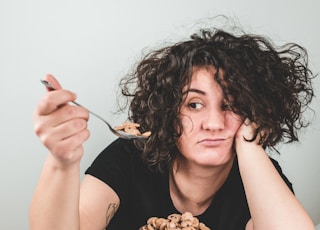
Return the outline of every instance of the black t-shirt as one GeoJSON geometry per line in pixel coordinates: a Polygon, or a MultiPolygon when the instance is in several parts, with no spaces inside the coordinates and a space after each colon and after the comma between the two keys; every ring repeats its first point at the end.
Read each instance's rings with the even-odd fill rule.
{"type": "MultiPolygon", "coordinates": [[[[166,217],[173,213],[179,213],[175,208],[172,202],[169,191],[169,178],[168,174],[162,174],[151,172],[141,160],[140,153],[130,140],[117,139],[99,154],[90,167],[87,169],[86,174],[89,174],[101,180],[110,186],[118,195],[120,199],[120,206],[118,210],[107,228],[109,230],[137,230],[142,226],[146,224],[148,218],[153,217],[166,217]]],[[[235,158],[234,164],[228,177],[224,184],[216,194],[212,203],[204,213],[198,216],[198,219],[213,230],[244,230],[246,224],[251,217],[238,167],[237,159],[235,158]]],[[[276,161],[271,159],[279,173],[292,191],[292,185],[283,174],[280,167],[276,161]]]]}

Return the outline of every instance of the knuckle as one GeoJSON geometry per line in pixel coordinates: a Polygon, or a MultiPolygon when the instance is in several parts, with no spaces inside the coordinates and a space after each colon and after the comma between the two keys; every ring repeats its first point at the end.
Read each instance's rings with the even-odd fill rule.
{"type": "Polygon", "coordinates": [[[64,112],[64,116],[71,118],[76,118],[74,119],[80,118],[78,119],[82,118],[86,120],[87,120],[89,115],[88,111],[84,109],[77,106],[69,105],[62,108],[64,109],[63,114],[64,112]]]}
{"type": "Polygon", "coordinates": [[[65,106],[64,113],[65,111],[66,115],[71,116],[71,117],[76,114],[76,109],[78,109],[74,106],[68,105],[70,106],[65,106]]]}
{"type": "Polygon", "coordinates": [[[89,138],[90,134],[89,130],[87,129],[85,129],[82,133],[81,139],[84,141],[85,141],[89,138]]]}
{"type": "Polygon", "coordinates": [[[47,130],[45,125],[39,122],[36,122],[34,125],[33,130],[34,128],[34,132],[38,137],[43,138],[46,136],[45,134],[47,130]]]}
{"type": "Polygon", "coordinates": [[[45,146],[48,148],[50,148],[51,142],[51,140],[50,135],[40,135],[39,138],[40,136],[40,140],[43,144],[45,146]]]}
{"type": "Polygon", "coordinates": [[[81,130],[86,128],[87,126],[87,121],[83,119],[82,119],[78,118],[80,119],[76,119],[72,122],[74,123],[72,124],[75,130],[81,130]]]}
{"type": "Polygon", "coordinates": [[[43,129],[42,126],[41,126],[37,124],[35,124],[34,127],[34,131],[37,136],[40,136],[42,132],[43,129]]]}

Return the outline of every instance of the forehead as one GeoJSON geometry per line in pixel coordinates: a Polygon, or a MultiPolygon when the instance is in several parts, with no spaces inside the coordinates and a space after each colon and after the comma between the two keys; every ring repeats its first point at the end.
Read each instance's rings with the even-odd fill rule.
{"type": "Polygon", "coordinates": [[[215,78],[214,77],[214,76],[216,73],[216,69],[212,66],[204,66],[200,67],[193,67],[192,74],[192,80],[199,80],[197,79],[204,76],[209,77],[215,78]]]}
{"type": "Polygon", "coordinates": [[[188,90],[188,88],[197,86],[198,85],[200,86],[208,83],[208,81],[214,81],[216,72],[216,69],[212,66],[196,66],[198,67],[193,67],[192,72],[192,73],[189,85],[187,85],[184,87],[184,91],[188,90]]]}
{"type": "Polygon", "coordinates": [[[214,93],[214,94],[219,92],[220,93],[221,89],[217,81],[216,80],[216,69],[212,66],[206,66],[202,67],[194,67],[193,69],[190,83],[183,88],[183,93],[186,97],[190,92],[199,93],[204,95],[208,95],[214,93]]]}

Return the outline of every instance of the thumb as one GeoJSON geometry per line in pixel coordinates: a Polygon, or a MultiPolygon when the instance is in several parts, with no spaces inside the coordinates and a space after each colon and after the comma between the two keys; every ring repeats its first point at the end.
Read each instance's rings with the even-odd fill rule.
{"type": "MultiPolygon", "coordinates": [[[[49,74],[47,74],[44,78],[44,80],[48,82],[54,89],[60,89],[62,88],[59,82],[53,75],[49,74]]],[[[52,91],[52,89],[49,89],[51,88],[46,87],[48,91],[52,91]]]]}

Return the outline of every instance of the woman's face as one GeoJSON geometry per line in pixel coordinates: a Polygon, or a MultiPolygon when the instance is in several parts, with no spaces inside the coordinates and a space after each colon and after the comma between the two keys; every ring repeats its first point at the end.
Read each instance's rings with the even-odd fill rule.
{"type": "Polygon", "coordinates": [[[230,110],[223,109],[225,102],[222,91],[218,84],[214,79],[215,68],[211,67],[201,68],[199,67],[194,69],[190,87],[184,87],[185,100],[180,111],[180,118],[182,122],[183,130],[182,134],[178,141],[177,146],[181,153],[188,162],[206,166],[215,166],[222,165],[232,160],[234,155],[232,151],[232,147],[235,135],[237,131],[242,123],[242,119],[230,110]]]}

